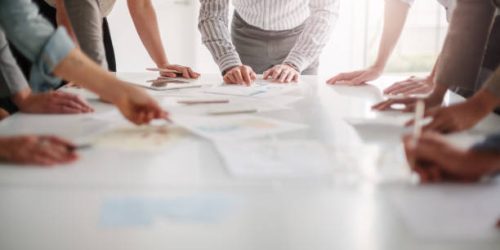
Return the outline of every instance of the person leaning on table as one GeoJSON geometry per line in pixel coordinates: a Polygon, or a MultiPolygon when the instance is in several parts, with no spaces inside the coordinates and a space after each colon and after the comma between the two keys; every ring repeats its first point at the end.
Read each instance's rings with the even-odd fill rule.
{"type": "MultiPolygon", "coordinates": [[[[60,77],[70,81],[74,81],[99,95],[104,99],[116,105],[125,117],[136,124],[144,124],[156,118],[167,119],[168,114],[160,108],[154,99],[141,90],[120,80],[97,65],[84,55],[72,42],[64,28],[54,29],[45,19],[38,15],[38,8],[29,0],[0,0],[0,36],[5,35],[27,58],[33,62],[32,75],[35,83],[46,84],[43,80],[60,77]]],[[[74,159],[74,146],[61,139],[53,137],[40,137],[34,136],[27,139],[20,139],[22,143],[16,144],[8,139],[18,140],[18,137],[2,139],[1,156],[4,160],[20,163],[46,164],[63,163],[74,159]],[[58,148],[61,151],[48,152],[47,148],[58,148]],[[15,153],[25,152],[29,149],[33,151],[20,155],[15,153]]],[[[0,44],[0,48],[6,48],[7,44],[0,44]]]]}
{"type": "MultiPolygon", "coordinates": [[[[104,36],[107,26],[103,26],[106,17],[113,9],[116,0],[44,0],[50,5],[57,9],[57,14],[60,24],[64,25],[70,32],[75,34],[77,40],[82,50],[86,54],[97,63],[107,68],[107,58],[108,54],[105,46],[107,40],[111,41],[111,37],[104,36]]],[[[174,70],[178,71],[182,77],[196,79],[201,75],[195,72],[191,68],[179,65],[171,64],[167,57],[159,30],[156,13],[151,0],[127,0],[128,6],[133,21],[137,31],[146,49],[158,68],[174,70]]],[[[161,75],[169,77],[176,77],[176,73],[170,73],[166,72],[161,75]]]]}
{"type": "MultiPolygon", "coordinates": [[[[450,22],[449,29],[442,52],[441,52],[434,79],[435,88],[429,96],[424,99],[427,109],[441,106],[447,90],[452,87],[461,90],[473,90],[476,84],[487,47],[487,43],[492,26],[494,22],[496,9],[490,0],[457,0],[457,4],[450,22]]],[[[373,109],[384,110],[390,109],[393,104],[404,104],[406,107],[404,111],[411,111],[415,108],[416,98],[405,98],[407,99],[389,100],[374,105],[373,109]]]]}
{"type": "MultiPolygon", "coordinates": [[[[393,51],[397,44],[402,32],[408,16],[410,7],[414,4],[415,0],[385,0],[384,19],[384,26],[382,36],[379,47],[377,58],[373,65],[365,69],[349,72],[339,74],[329,79],[326,83],[330,84],[360,85],[378,79],[382,74],[393,51]]],[[[431,91],[433,86],[429,84],[434,74],[434,69],[431,76],[421,79],[415,77],[411,77],[403,82],[396,83],[384,90],[384,94],[406,94],[425,93],[431,91]]],[[[454,8],[454,0],[437,0],[447,11],[448,22],[452,15],[454,8]]]]}
{"type": "Polygon", "coordinates": [[[223,74],[225,83],[242,84],[251,84],[256,78],[256,74],[264,73],[264,77],[279,82],[289,82],[298,80],[300,74],[313,75],[317,73],[319,62],[318,58],[329,39],[331,33],[338,16],[339,0],[234,0],[233,4],[235,8],[231,32],[228,31],[229,0],[200,0],[201,4],[198,27],[202,35],[203,42],[208,48],[223,74]]]}

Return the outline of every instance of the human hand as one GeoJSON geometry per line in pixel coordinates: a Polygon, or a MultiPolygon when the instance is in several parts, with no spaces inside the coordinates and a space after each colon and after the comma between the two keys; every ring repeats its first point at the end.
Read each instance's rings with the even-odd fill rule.
{"type": "Polygon", "coordinates": [[[419,175],[422,183],[430,183],[450,181],[451,182],[477,182],[484,176],[491,173],[493,169],[492,162],[492,157],[499,157],[494,155],[476,152],[455,147],[446,142],[444,138],[438,134],[432,133],[423,133],[415,145],[414,139],[411,135],[405,136],[403,140],[405,148],[406,155],[411,168],[415,172],[419,175]]]}
{"type": "Polygon", "coordinates": [[[77,159],[77,155],[74,151],[75,146],[69,142],[53,136],[15,136],[17,137],[0,138],[0,158],[8,162],[19,164],[33,164],[47,166],[51,166],[57,164],[63,164],[71,162],[77,159]]]}
{"type": "Polygon", "coordinates": [[[180,72],[178,74],[171,72],[164,72],[160,71],[161,76],[174,78],[180,76],[187,79],[198,79],[200,76],[200,74],[194,71],[189,67],[178,65],[172,64],[168,64],[161,67],[159,68],[163,69],[180,72]]]}
{"type": "Polygon", "coordinates": [[[4,119],[10,115],[7,111],[1,108],[0,109],[0,121],[4,119]]]}
{"type": "Polygon", "coordinates": [[[383,69],[373,66],[364,70],[355,71],[344,73],[339,74],[329,79],[327,83],[332,85],[337,84],[356,86],[364,84],[369,81],[375,80],[381,76],[383,69]]]}
{"type": "Polygon", "coordinates": [[[60,91],[53,91],[37,94],[30,91],[28,92],[30,93],[16,94],[13,99],[21,112],[27,113],[50,114],[76,114],[93,112],[94,110],[86,101],[77,95],[60,91]]]}
{"type": "Polygon", "coordinates": [[[264,80],[271,80],[274,82],[279,83],[283,83],[298,82],[298,81],[300,77],[300,72],[299,72],[293,67],[289,65],[285,64],[280,64],[282,65],[277,65],[268,70],[264,72],[263,76],[264,80]]]}
{"type": "Polygon", "coordinates": [[[257,76],[256,74],[251,67],[244,65],[240,65],[242,66],[237,66],[230,69],[225,73],[224,78],[224,82],[228,84],[243,84],[248,86],[256,80],[257,76]]]}
{"type": "Polygon", "coordinates": [[[403,95],[420,94],[424,94],[432,92],[434,85],[433,81],[431,76],[426,77],[422,78],[420,77],[412,76],[407,79],[403,81],[397,82],[390,86],[384,90],[384,94],[389,95],[403,95]]]}
{"type": "MultiPolygon", "coordinates": [[[[372,109],[380,111],[395,110],[394,105],[404,105],[404,108],[400,109],[395,109],[405,112],[413,112],[416,106],[417,101],[423,98],[416,96],[408,96],[410,97],[396,98],[390,98],[387,100],[374,105],[372,109]]],[[[442,103],[447,90],[447,87],[440,87],[436,88],[432,94],[424,98],[423,99],[425,104],[426,110],[435,107],[440,106],[442,103]]]]}
{"type": "Polygon", "coordinates": [[[168,113],[161,108],[156,101],[143,90],[131,85],[123,84],[115,90],[116,94],[109,101],[117,106],[118,108],[125,117],[132,122],[138,125],[147,124],[154,119],[164,119],[168,120],[168,113]]]}
{"type": "MultiPolygon", "coordinates": [[[[481,109],[469,102],[465,102],[447,107],[439,107],[433,108],[425,112],[425,117],[430,117],[433,119],[430,123],[423,127],[423,131],[434,131],[442,133],[452,133],[461,131],[469,129],[473,127],[486,116],[491,112],[489,111],[485,111],[481,109]]],[[[405,126],[412,126],[415,121],[411,120],[405,126]]]]}

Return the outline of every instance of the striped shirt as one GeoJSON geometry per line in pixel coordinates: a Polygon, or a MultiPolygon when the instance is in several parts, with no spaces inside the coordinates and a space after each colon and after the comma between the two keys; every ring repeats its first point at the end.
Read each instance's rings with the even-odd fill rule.
{"type": "MultiPolygon", "coordinates": [[[[233,5],[240,16],[250,25],[269,31],[280,31],[293,29],[305,23],[305,27],[296,44],[283,63],[292,64],[302,71],[317,59],[328,41],[337,19],[340,0],[233,0],[233,5]]],[[[199,19],[199,28],[202,35],[203,42],[212,54],[216,62],[223,72],[228,69],[243,64],[232,43],[228,27],[229,7],[229,0],[200,0],[201,5],[199,19]]]]}

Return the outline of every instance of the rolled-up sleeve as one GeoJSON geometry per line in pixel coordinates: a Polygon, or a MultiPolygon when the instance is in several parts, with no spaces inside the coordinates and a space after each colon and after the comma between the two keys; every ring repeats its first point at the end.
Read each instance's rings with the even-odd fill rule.
{"type": "Polygon", "coordinates": [[[33,88],[37,90],[43,89],[49,87],[44,85],[48,83],[51,87],[55,87],[61,81],[52,74],[57,65],[66,57],[75,46],[64,28],[53,29],[49,22],[39,15],[37,7],[29,0],[2,0],[0,3],[0,27],[5,33],[9,41],[28,59],[33,63],[31,74],[30,82],[33,88]]]}
{"type": "Polygon", "coordinates": [[[338,18],[339,4],[339,0],[311,0],[309,5],[311,13],[305,24],[305,28],[296,43],[294,47],[289,54],[283,63],[295,65],[299,71],[302,71],[309,67],[312,62],[318,58],[329,40],[335,24],[338,18]]]}

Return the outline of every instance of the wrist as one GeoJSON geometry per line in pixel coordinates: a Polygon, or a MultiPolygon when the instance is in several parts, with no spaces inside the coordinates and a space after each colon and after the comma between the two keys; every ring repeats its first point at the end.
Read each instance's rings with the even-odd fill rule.
{"type": "Polygon", "coordinates": [[[482,89],[482,90],[472,97],[471,96],[470,102],[474,104],[479,110],[484,112],[487,113],[491,112],[497,107],[500,105],[500,102],[496,96],[495,96],[486,89],[482,89]]]}
{"type": "Polygon", "coordinates": [[[22,108],[23,105],[27,99],[31,96],[32,92],[30,88],[24,88],[12,96],[11,100],[15,103],[14,104],[20,108],[22,108]]]}
{"type": "Polygon", "coordinates": [[[380,73],[382,73],[384,71],[385,67],[385,63],[377,62],[376,63],[369,67],[369,68],[374,70],[380,73]]]}
{"type": "Polygon", "coordinates": [[[294,69],[295,71],[300,72],[299,68],[294,64],[289,62],[283,64],[286,65],[294,69]]]}

